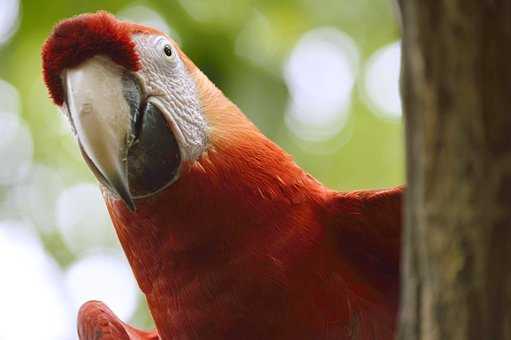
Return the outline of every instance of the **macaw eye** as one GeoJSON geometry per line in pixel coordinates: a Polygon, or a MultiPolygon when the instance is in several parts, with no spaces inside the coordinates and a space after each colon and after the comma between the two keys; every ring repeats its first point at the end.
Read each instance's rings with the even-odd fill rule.
{"type": "Polygon", "coordinates": [[[164,53],[168,56],[172,56],[172,50],[170,45],[165,45],[164,49],[164,53]]]}

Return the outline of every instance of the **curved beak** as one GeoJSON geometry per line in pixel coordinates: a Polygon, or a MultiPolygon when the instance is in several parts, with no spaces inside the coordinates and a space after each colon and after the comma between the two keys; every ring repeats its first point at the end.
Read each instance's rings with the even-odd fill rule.
{"type": "Polygon", "coordinates": [[[141,88],[133,76],[129,76],[123,68],[115,64],[107,57],[97,56],[92,58],[75,68],[67,70],[63,78],[67,96],[66,102],[73,125],[84,157],[97,178],[101,182],[124,201],[130,210],[135,210],[135,204],[129,189],[127,166],[127,155],[130,144],[134,139],[134,122],[140,109],[142,94],[141,88]]]}

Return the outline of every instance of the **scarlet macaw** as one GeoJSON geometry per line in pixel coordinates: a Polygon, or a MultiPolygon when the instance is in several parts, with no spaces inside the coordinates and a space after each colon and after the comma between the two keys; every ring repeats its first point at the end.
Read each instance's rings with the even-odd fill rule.
{"type": "Polygon", "coordinates": [[[291,157],[261,133],[244,115],[192,62],[168,36],[152,28],[121,21],[104,12],[79,16],[60,22],[42,48],[44,78],[52,99],[70,119],[84,158],[98,180],[115,229],[140,287],[147,299],[156,327],[154,332],[143,332],[123,323],[100,301],[87,302],[78,313],[78,330],[80,339],[391,339],[394,333],[398,302],[402,188],[377,191],[336,192],[325,187],[295,164],[291,157]]]}

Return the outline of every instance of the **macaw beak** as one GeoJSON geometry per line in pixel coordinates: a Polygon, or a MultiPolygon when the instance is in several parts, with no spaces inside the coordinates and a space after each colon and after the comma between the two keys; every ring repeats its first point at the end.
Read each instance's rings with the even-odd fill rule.
{"type": "Polygon", "coordinates": [[[105,56],[96,56],[63,73],[63,82],[66,95],[65,102],[84,158],[98,180],[115,195],[122,199],[130,210],[135,211],[135,199],[154,195],[172,183],[177,177],[181,162],[180,148],[171,127],[161,110],[157,100],[145,94],[141,84],[135,75],[105,56]]]}
{"type": "Polygon", "coordinates": [[[66,71],[64,77],[64,83],[66,94],[66,102],[82,153],[89,166],[99,180],[111,191],[120,197],[131,210],[135,210],[135,203],[129,189],[127,159],[129,144],[134,138],[132,123],[140,109],[141,101],[141,89],[133,77],[127,77],[124,69],[107,58],[98,56],[90,59],[77,67],[66,71]]]}

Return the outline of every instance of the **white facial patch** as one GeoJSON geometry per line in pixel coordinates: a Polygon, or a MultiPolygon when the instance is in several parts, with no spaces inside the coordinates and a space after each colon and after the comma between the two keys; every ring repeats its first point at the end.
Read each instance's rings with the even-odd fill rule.
{"type": "Polygon", "coordinates": [[[188,73],[184,64],[173,45],[168,39],[162,36],[154,35],[138,34],[133,36],[133,40],[140,58],[142,66],[141,70],[136,73],[141,79],[144,90],[149,99],[166,117],[172,128],[179,145],[183,160],[197,160],[207,146],[207,124],[202,112],[198,98],[195,83],[188,73]],[[165,46],[170,46],[172,54],[168,56],[165,52],[165,46]]]}

